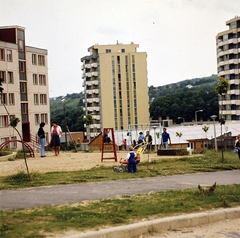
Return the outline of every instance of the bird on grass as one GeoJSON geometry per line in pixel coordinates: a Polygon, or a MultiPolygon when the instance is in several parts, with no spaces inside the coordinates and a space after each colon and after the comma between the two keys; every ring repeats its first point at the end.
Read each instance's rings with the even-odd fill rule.
{"type": "Polygon", "coordinates": [[[212,186],[208,187],[203,187],[200,185],[198,185],[198,189],[199,189],[201,193],[205,195],[207,192],[209,194],[214,192],[214,191],[216,187],[216,181],[212,186]]]}

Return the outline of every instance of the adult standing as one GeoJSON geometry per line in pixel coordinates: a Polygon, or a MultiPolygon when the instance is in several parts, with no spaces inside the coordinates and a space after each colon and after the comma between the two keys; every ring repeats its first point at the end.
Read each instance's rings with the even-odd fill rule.
{"type": "Polygon", "coordinates": [[[59,155],[60,149],[60,139],[62,132],[62,130],[60,126],[59,126],[55,120],[54,122],[53,120],[51,129],[52,143],[55,153],[55,156],[59,155]]]}
{"type": "Polygon", "coordinates": [[[143,132],[139,132],[138,143],[139,144],[143,143],[145,140],[145,136],[144,138],[143,132]]]}
{"type": "Polygon", "coordinates": [[[129,150],[129,147],[132,145],[130,133],[128,132],[127,131],[126,145],[126,150],[129,150]]]}
{"type": "Polygon", "coordinates": [[[147,144],[147,150],[149,150],[150,152],[152,145],[152,137],[149,133],[149,131],[146,131],[145,141],[147,144]]]}
{"type": "Polygon", "coordinates": [[[237,141],[235,146],[238,150],[238,156],[240,160],[240,133],[237,137],[238,140],[237,141]]]}
{"type": "Polygon", "coordinates": [[[45,132],[43,128],[45,125],[45,123],[43,122],[41,122],[40,125],[38,132],[38,135],[41,147],[40,149],[40,153],[41,157],[46,157],[45,152],[45,132]]]}
{"type": "Polygon", "coordinates": [[[162,136],[162,140],[163,148],[166,149],[168,148],[168,140],[171,146],[171,141],[169,133],[168,133],[165,131],[167,130],[164,126],[162,136]]]}

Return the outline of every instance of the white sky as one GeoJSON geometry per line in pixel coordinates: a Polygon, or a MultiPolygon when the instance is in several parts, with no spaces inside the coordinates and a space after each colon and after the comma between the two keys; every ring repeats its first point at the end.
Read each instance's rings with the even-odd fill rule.
{"type": "Polygon", "coordinates": [[[191,78],[208,76],[217,73],[215,38],[218,33],[228,29],[224,22],[240,14],[240,0],[234,0],[40,0],[0,0],[0,26],[18,25],[26,28],[26,45],[47,49],[48,57],[50,97],[65,95],[69,93],[78,93],[82,91],[81,65],[80,58],[90,53],[86,50],[95,43],[102,44],[114,44],[118,43],[128,44],[132,42],[139,45],[138,52],[147,52],[148,76],[148,85],[160,86],[191,78]]]}

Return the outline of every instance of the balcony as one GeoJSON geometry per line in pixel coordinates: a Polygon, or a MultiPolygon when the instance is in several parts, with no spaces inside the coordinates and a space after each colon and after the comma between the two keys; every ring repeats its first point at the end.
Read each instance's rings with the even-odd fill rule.
{"type": "Polygon", "coordinates": [[[99,85],[99,84],[98,80],[93,80],[92,83],[94,85],[99,85]]]}
{"type": "Polygon", "coordinates": [[[92,73],[88,72],[84,74],[87,76],[85,77],[91,77],[92,75],[92,73]]]}
{"type": "Polygon", "coordinates": [[[81,69],[82,70],[86,67],[84,66],[86,65],[82,64],[81,69]]]}
{"type": "Polygon", "coordinates": [[[232,43],[237,44],[237,38],[233,38],[228,40],[228,44],[232,43]]]}
{"type": "Polygon", "coordinates": [[[85,85],[85,79],[82,83],[82,87],[86,86],[85,85]]]}
{"type": "Polygon", "coordinates": [[[92,115],[92,118],[96,120],[100,120],[100,115],[92,115]]]}
{"type": "Polygon", "coordinates": [[[229,59],[229,64],[238,64],[238,61],[240,60],[236,59],[231,59],[230,61],[229,59]]]}
{"type": "Polygon", "coordinates": [[[99,98],[92,98],[93,102],[99,103],[99,98]]]}
{"type": "Polygon", "coordinates": [[[240,100],[236,99],[238,100],[231,100],[231,104],[238,105],[240,105],[240,100]]]}
{"type": "Polygon", "coordinates": [[[93,99],[91,98],[87,98],[87,103],[92,103],[93,101],[93,99]]]}
{"type": "Polygon", "coordinates": [[[100,124],[91,124],[90,127],[92,129],[96,128],[100,128],[100,124]]]}
{"type": "Polygon", "coordinates": [[[89,86],[93,85],[92,84],[92,81],[86,81],[86,85],[89,86]]]}
{"type": "Polygon", "coordinates": [[[231,54],[231,53],[236,54],[238,53],[238,50],[236,49],[229,49],[228,53],[231,54]]]}
{"type": "Polygon", "coordinates": [[[87,69],[91,68],[91,64],[85,64],[85,68],[89,68],[87,69]]]}
{"type": "Polygon", "coordinates": [[[231,89],[233,90],[229,90],[230,94],[240,95],[239,94],[239,89],[231,89]]]}
{"type": "Polygon", "coordinates": [[[238,69],[231,69],[230,71],[229,69],[229,74],[238,74],[238,69]]]}
{"type": "Polygon", "coordinates": [[[85,77],[85,73],[84,73],[81,75],[82,79],[86,78],[85,77]]]}
{"type": "Polygon", "coordinates": [[[91,67],[95,68],[99,65],[97,63],[93,63],[92,62],[91,67]]]}
{"type": "Polygon", "coordinates": [[[93,92],[93,90],[86,90],[87,95],[88,94],[92,94],[93,92]]]}
{"type": "Polygon", "coordinates": [[[240,83],[240,79],[231,79],[230,82],[232,84],[239,85],[240,83]]]}
{"type": "Polygon", "coordinates": [[[99,94],[99,89],[94,89],[93,88],[92,93],[97,94],[99,94]]]}
{"type": "Polygon", "coordinates": [[[91,112],[93,111],[93,107],[87,107],[87,109],[90,113],[91,112]]]}
{"type": "Polygon", "coordinates": [[[83,99],[83,103],[87,102],[86,101],[86,99],[83,99]]]}
{"type": "Polygon", "coordinates": [[[96,111],[100,111],[100,107],[93,107],[93,110],[96,111]]]}
{"type": "Polygon", "coordinates": [[[92,72],[92,76],[98,76],[98,72],[97,71],[93,71],[95,72],[92,72]]]}

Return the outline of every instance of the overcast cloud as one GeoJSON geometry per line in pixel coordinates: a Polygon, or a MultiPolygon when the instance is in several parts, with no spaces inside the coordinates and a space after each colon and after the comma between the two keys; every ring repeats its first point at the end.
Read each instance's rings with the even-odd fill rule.
{"type": "Polygon", "coordinates": [[[138,51],[147,52],[148,76],[149,85],[159,86],[197,77],[202,77],[217,73],[215,38],[218,33],[228,29],[224,22],[240,14],[240,0],[110,0],[0,0],[0,22],[1,26],[18,25],[26,28],[26,45],[47,49],[48,57],[50,97],[65,95],[69,93],[78,93],[82,91],[81,66],[80,58],[90,53],[86,50],[95,43],[102,44],[114,44],[118,43],[128,44],[132,42],[139,45],[138,51]]]}

